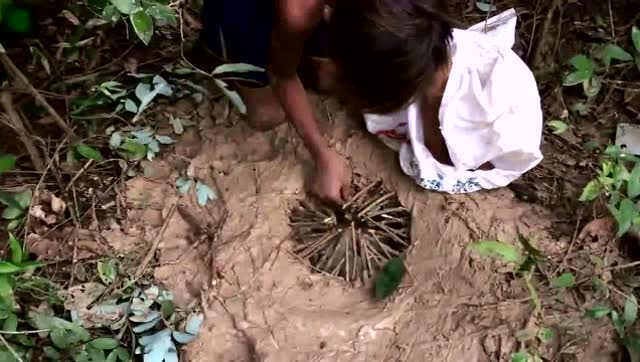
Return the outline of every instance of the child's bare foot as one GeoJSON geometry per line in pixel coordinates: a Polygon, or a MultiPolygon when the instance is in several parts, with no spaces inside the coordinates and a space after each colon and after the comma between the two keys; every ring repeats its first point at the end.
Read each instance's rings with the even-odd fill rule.
{"type": "Polygon", "coordinates": [[[260,131],[270,130],[285,122],[285,113],[274,95],[271,87],[252,88],[238,87],[238,92],[245,104],[247,109],[247,117],[249,125],[253,128],[260,131]]]}

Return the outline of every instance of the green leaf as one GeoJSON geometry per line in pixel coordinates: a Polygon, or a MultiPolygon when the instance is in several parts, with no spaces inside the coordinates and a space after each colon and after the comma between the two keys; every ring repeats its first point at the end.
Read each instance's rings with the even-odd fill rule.
{"type": "Polygon", "coordinates": [[[145,156],[147,152],[146,146],[139,143],[130,139],[128,139],[121,145],[120,150],[125,151],[129,159],[139,159],[145,156]]]}
{"type": "Polygon", "coordinates": [[[381,300],[391,296],[400,285],[406,272],[406,268],[403,261],[400,257],[395,257],[397,258],[390,259],[383,267],[377,276],[374,281],[374,295],[376,299],[381,300]]]}
{"type": "Polygon", "coordinates": [[[15,156],[7,154],[0,156],[0,175],[7,171],[12,170],[15,165],[16,160],[15,156]]]}
{"type": "Polygon", "coordinates": [[[33,195],[31,190],[25,190],[14,195],[14,199],[16,202],[23,210],[29,208],[31,204],[32,198],[33,195]]]}
{"type": "Polygon", "coordinates": [[[184,195],[184,194],[188,193],[191,187],[193,182],[192,179],[183,177],[179,177],[176,181],[176,189],[177,187],[179,193],[184,195]]]}
{"type": "Polygon", "coordinates": [[[257,72],[264,72],[265,69],[249,64],[243,63],[232,63],[230,64],[223,64],[217,67],[212,73],[212,75],[219,75],[225,73],[234,73],[257,72]]]}
{"type": "Polygon", "coordinates": [[[511,355],[511,362],[529,362],[531,356],[530,355],[528,352],[516,352],[511,355]]]}
{"type": "Polygon", "coordinates": [[[631,173],[628,182],[627,187],[627,191],[628,197],[633,199],[640,195],[640,164],[636,164],[631,173]]]}
{"type": "Polygon", "coordinates": [[[625,234],[633,224],[633,220],[638,216],[638,211],[635,204],[632,200],[626,198],[621,201],[618,210],[612,205],[608,205],[609,210],[614,217],[618,225],[618,231],[617,235],[621,236],[625,234]]]}
{"type": "Polygon", "coordinates": [[[93,340],[88,344],[91,345],[91,346],[101,350],[111,350],[119,346],[119,342],[112,338],[98,338],[93,340]]]}
{"type": "Polygon", "coordinates": [[[11,207],[9,207],[4,210],[2,214],[2,218],[8,220],[12,220],[16,219],[22,215],[23,214],[23,210],[18,209],[11,207]]]}
{"type": "Polygon", "coordinates": [[[214,190],[204,183],[200,181],[198,181],[195,188],[197,199],[198,204],[201,206],[205,206],[209,200],[215,201],[218,197],[217,194],[214,190]]]}
{"type": "Polygon", "coordinates": [[[603,268],[605,264],[604,261],[601,257],[593,255],[592,254],[589,258],[591,262],[595,267],[599,268],[603,268]]]}
{"type": "Polygon", "coordinates": [[[214,79],[215,83],[219,88],[237,109],[240,114],[246,115],[246,106],[244,102],[240,96],[236,91],[229,89],[227,83],[219,79],[214,79]]]}
{"type": "Polygon", "coordinates": [[[594,56],[601,59],[607,68],[611,65],[611,60],[628,61],[634,60],[633,59],[632,55],[619,46],[612,44],[607,44],[600,49],[594,53],[594,56]]]}
{"type": "Polygon", "coordinates": [[[112,133],[110,137],[109,144],[112,149],[117,149],[121,146],[122,142],[122,133],[119,131],[117,131],[112,133]]]}
{"type": "Polygon", "coordinates": [[[134,0],[110,0],[111,3],[115,6],[117,10],[124,14],[130,15],[128,14],[130,14],[139,7],[138,1],[134,0]]]}
{"type": "Polygon", "coordinates": [[[132,113],[138,113],[138,107],[135,102],[131,99],[126,99],[125,102],[125,110],[132,113]]]}
{"type": "Polygon", "coordinates": [[[602,190],[602,188],[601,183],[596,180],[591,180],[585,187],[579,199],[579,201],[585,202],[592,201],[597,198],[600,194],[602,190]]]}
{"type": "Polygon", "coordinates": [[[8,332],[15,332],[17,331],[18,321],[18,317],[14,314],[12,313],[5,319],[2,330],[8,332]]]}
{"type": "Polygon", "coordinates": [[[563,133],[566,132],[569,127],[568,124],[562,121],[558,120],[554,120],[547,122],[547,126],[552,129],[552,133],[558,135],[563,133]]]}
{"type": "Polygon", "coordinates": [[[553,329],[544,327],[546,328],[541,328],[538,332],[537,336],[538,338],[542,344],[547,344],[551,343],[554,339],[555,337],[555,333],[553,329]]]}
{"type": "Polygon", "coordinates": [[[19,272],[22,271],[20,267],[12,263],[5,261],[0,261],[0,274],[7,274],[19,272]]]}
{"type": "Polygon", "coordinates": [[[18,264],[18,265],[22,262],[23,258],[23,251],[21,243],[15,238],[13,234],[9,233],[9,244],[11,251],[11,260],[14,264],[18,264]]]}
{"type": "Polygon", "coordinates": [[[625,303],[623,316],[626,326],[631,326],[635,321],[637,317],[638,307],[636,297],[633,295],[629,295],[625,303]]]}
{"type": "Polygon", "coordinates": [[[47,346],[43,348],[43,354],[51,360],[54,361],[60,361],[62,358],[61,354],[54,348],[50,346],[47,346]]]}
{"type": "Polygon", "coordinates": [[[18,265],[5,261],[0,261],[0,274],[6,274],[17,273],[26,271],[31,270],[42,266],[45,264],[38,262],[24,262],[18,265]]]}
{"type": "Polygon", "coordinates": [[[586,104],[582,102],[577,102],[571,106],[571,109],[572,111],[577,113],[582,116],[589,114],[589,109],[590,109],[589,105],[586,104]]]}
{"type": "Polygon", "coordinates": [[[636,53],[640,53],[640,30],[637,26],[633,26],[632,29],[631,38],[632,36],[632,41],[634,45],[636,52],[636,53]]]}
{"type": "Polygon", "coordinates": [[[573,56],[569,61],[570,64],[577,70],[586,70],[592,73],[595,69],[595,65],[593,61],[588,57],[584,55],[580,54],[573,56]]]}
{"type": "Polygon", "coordinates": [[[7,229],[8,231],[12,231],[18,228],[20,224],[21,220],[15,220],[15,219],[11,221],[7,224],[7,229]]]}
{"type": "Polygon", "coordinates": [[[154,28],[153,25],[153,21],[150,15],[145,12],[145,11],[141,9],[136,11],[131,14],[131,22],[133,26],[135,32],[145,45],[148,45],[151,40],[153,33],[154,28]]]}
{"type": "Polygon", "coordinates": [[[520,342],[525,342],[533,339],[536,337],[536,333],[534,330],[528,329],[523,329],[525,330],[520,330],[515,333],[515,338],[520,342]]]}
{"type": "Polygon", "coordinates": [[[178,135],[182,135],[184,132],[184,124],[181,118],[177,117],[170,116],[169,123],[173,126],[174,132],[174,133],[178,135]]]}
{"type": "Polygon", "coordinates": [[[164,5],[157,4],[151,6],[146,9],[147,14],[148,14],[160,25],[164,25],[166,24],[171,25],[175,25],[177,24],[175,11],[171,8],[164,5]]]}
{"type": "Polygon", "coordinates": [[[124,362],[128,362],[132,360],[128,351],[121,347],[119,347],[115,349],[107,356],[106,362],[117,362],[118,360],[124,362]]]}
{"type": "Polygon", "coordinates": [[[110,259],[106,261],[98,261],[97,266],[98,273],[100,278],[105,285],[110,285],[116,279],[117,275],[117,269],[116,264],[114,259],[110,259]]]}
{"type": "Polygon", "coordinates": [[[0,301],[4,299],[6,299],[10,298],[13,293],[13,278],[8,274],[0,274],[0,301]]]}
{"type": "Polygon", "coordinates": [[[575,284],[575,278],[573,274],[568,272],[566,272],[555,278],[551,281],[551,285],[553,288],[560,289],[570,288],[574,286],[575,284]]]}
{"type": "Polygon", "coordinates": [[[586,96],[590,98],[595,97],[600,91],[602,86],[602,82],[599,77],[595,76],[593,76],[582,83],[583,86],[583,90],[586,96]]]}
{"type": "Polygon", "coordinates": [[[198,335],[199,333],[200,328],[204,320],[204,314],[200,313],[191,313],[187,318],[185,329],[186,332],[193,335],[198,335]]]}
{"type": "Polygon", "coordinates": [[[80,144],[76,146],[76,148],[77,152],[82,156],[87,159],[89,159],[100,162],[104,160],[104,159],[100,152],[94,148],[83,144],[80,144]]]}
{"type": "Polygon", "coordinates": [[[596,306],[594,307],[589,309],[585,312],[585,316],[592,319],[600,319],[610,314],[612,310],[608,307],[602,306],[596,306]]]}
{"type": "Polygon", "coordinates": [[[65,329],[61,328],[53,328],[50,332],[50,338],[53,343],[57,348],[62,349],[66,349],[71,346],[72,343],[74,343],[73,339],[69,335],[65,329]]]}
{"type": "Polygon", "coordinates": [[[96,348],[90,343],[86,345],[85,350],[89,356],[91,362],[105,362],[106,358],[105,351],[101,349],[96,348]]]}
{"type": "Polygon", "coordinates": [[[623,339],[626,333],[624,321],[620,318],[619,314],[615,311],[611,311],[611,317],[614,328],[618,334],[623,339]]]}
{"type": "Polygon", "coordinates": [[[521,262],[523,258],[518,249],[508,244],[498,241],[482,241],[480,242],[472,243],[470,246],[471,249],[480,255],[499,259],[499,260],[510,263],[515,263],[517,264],[521,262]]]}
{"type": "Polygon", "coordinates": [[[103,10],[101,16],[103,19],[109,22],[115,23],[116,22],[121,19],[121,14],[119,10],[113,5],[107,5],[103,10]]]}
{"type": "Polygon", "coordinates": [[[169,145],[175,143],[175,140],[171,137],[167,136],[155,135],[156,140],[161,144],[165,145],[169,145]]]}
{"type": "Polygon", "coordinates": [[[169,320],[171,317],[175,312],[175,306],[173,302],[168,300],[160,302],[160,307],[161,305],[160,311],[164,319],[169,320]]]}
{"type": "Polygon", "coordinates": [[[563,86],[572,86],[580,84],[588,80],[593,76],[593,72],[588,70],[577,70],[573,72],[566,75],[563,80],[563,86]]]}
{"type": "Polygon", "coordinates": [[[7,351],[0,350],[0,361],[7,362],[18,362],[13,355],[13,354],[7,351]]]}

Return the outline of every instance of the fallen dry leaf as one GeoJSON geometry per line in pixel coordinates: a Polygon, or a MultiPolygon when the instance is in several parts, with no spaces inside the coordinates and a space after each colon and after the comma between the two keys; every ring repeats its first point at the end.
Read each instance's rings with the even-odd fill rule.
{"type": "Polygon", "coordinates": [[[615,227],[615,220],[610,217],[606,217],[593,220],[584,226],[584,227],[580,233],[578,238],[583,239],[587,237],[596,238],[599,240],[607,240],[614,237],[615,227]]]}
{"type": "Polygon", "coordinates": [[[30,209],[29,214],[33,217],[39,220],[44,221],[47,225],[51,225],[55,223],[57,219],[55,215],[51,214],[47,215],[47,213],[43,210],[41,205],[36,205],[30,209]]]}
{"type": "Polygon", "coordinates": [[[54,213],[59,215],[64,213],[66,209],[66,203],[60,198],[59,198],[52,194],[51,197],[51,208],[54,213]]]}

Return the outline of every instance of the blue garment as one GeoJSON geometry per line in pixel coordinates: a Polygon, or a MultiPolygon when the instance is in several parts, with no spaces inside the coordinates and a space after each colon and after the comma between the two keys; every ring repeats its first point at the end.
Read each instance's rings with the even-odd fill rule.
{"type": "MultiPolygon", "coordinates": [[[[204,0],[203,8],[201,13],[203,26],[202,36],[208,48],[218,55],[224,57],[225,61],[247,63],[266,69],[268,63],[271,44],[271,35],[274,24],[275,14],[274,0],[204,0]]],[[[306,44],[305,53],[310,55],[321,56],[326,55],[326,50],[328,39],[327,24],[322,22],[306,44]]],[[[268,85],[269,80],[265,72],[241,74],[242,77],[259,82],[262,85],[268,85]]]]}
{"type": "MultiPolygon", "coordinates": [[[[213,52],[221,56],[226,56],[226,61],[246,63],[265,68],[268,62],[271,40],[271,32],[273,25],[275,9],[273,1],[265,0],[204,0],[202,12],[203,36],[206,44],[213,52]]],[[[264,85],[268,84],[268,78],[265,72],[245,74],[247,78],[257,81],[264,85]]]]}

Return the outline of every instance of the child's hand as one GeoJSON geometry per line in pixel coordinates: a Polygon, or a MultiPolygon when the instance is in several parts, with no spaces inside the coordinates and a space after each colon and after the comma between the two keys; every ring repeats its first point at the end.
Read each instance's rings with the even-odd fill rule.
{"type": "Polygon", "coordinates": [[[344,158],[332,149],[328,149],[324,155],[316,160],[316,169],[311,185],[311,192],[322,201],[334,206],[338,206],[347,201],[350,195],[351,185],[351,170],[344,158]]]}

